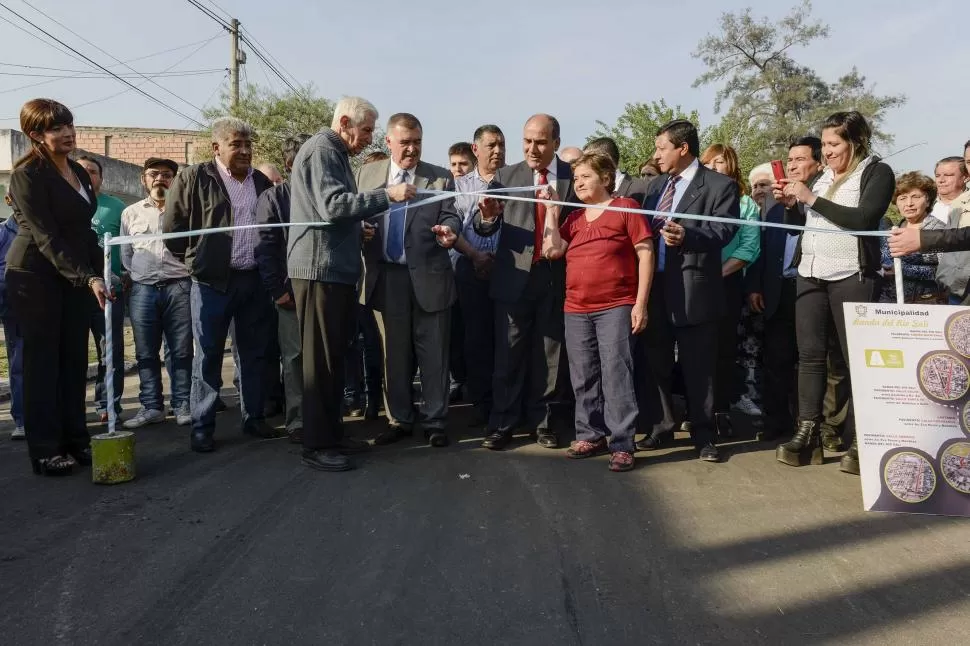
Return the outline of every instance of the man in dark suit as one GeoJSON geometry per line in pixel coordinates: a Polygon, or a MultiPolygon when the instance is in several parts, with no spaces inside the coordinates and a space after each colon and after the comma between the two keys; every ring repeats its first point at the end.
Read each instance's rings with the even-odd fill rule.
{"type": "Polygon", "coordinates": [[[668,213],[670,217],[654,216],[654,226],[657,231],[657,269],[660,277],[655,279],[649,306],[649,321],[644,340],[651,369],[646,377],[651,383],[641,384],[641,415],[646,415],[653,425],[651,435],[636,445],[642,450],[657,450],[676,428],[671,398],[675,343],[685,382],[692,439],[702,461],[719,462],[719,454],[714,442],[713,409],[713,389],[717,355],[717,326],[723,305],[721,267],[721,250],[733,237],[737,227],[724,223],[676,218],[677,213],[713,216],[736,219],[740,217],[739,186],[730,178],[699,165],[699,140],[696,127],[688,120],[674,120],[661,127],[657,133],[655,158],[663,173],[651,183],[644,202],[645,209],[668,213]]]}
{"type": "MultiPolygon", "coordinates": [[[[558,448],[559,440],[549,423],[555,398],[567,380],[565,359],[561,356],[564,331],[565,265],[562,260],[548,260],[541,257],[545,212],[544,205],[518,201],[506,203],[501,218],[501,236],[493,263],[490,293],[496,304],[495,365],[493,384],[493,405],[483,446],[493,450],[502,449],[510,443],[513,431],[520,423],[536,432],[538,444],[546,448],[558,448]]],[[[556,156],[560,143],[560,125],[553,116],[537,113],[526,122],[523,133],[524,161],[498,170],[491,187],[528,187],[552,184],[564,201],[574,202],[571,167],[556,156]]],[[[497,229],[498,211],[492,200],[485,199],[476,218],[476,231],[483,236],[497,229]]],[[[562,217],[569,213],[564,207],[562,217]]]]}
{"type": "MultiPolygon", "coordinates": [[[[449,390],[449,348],[451,307],[456,299],[454,275],[448,250],[453,246],[461,229],[461,220],[454,208],[454,198],[410,209],[407,204],[393,205],[389,211],[368,221],[373,233],[364,246],[364,276],[361,303],[372,307],[376,315],[385,357],[385,394],[389,428],[375,439],[376,445],[390,444],[413,434],[415,425],[421,425],[430,444],[436,447],[447,446],[446,421],[449,390]],[[411,385],[415,370],[415,358],[420,371],[423,404],[420,411],[415,411],[411,385]]],[[[417,189],[452,190],[453,183],[450,171],[420,161],[423,134],[420,122],[412,114],[400,113],[389,118],[386,140],[392,158],[362,166],[357,173],[357,186],[365,191],[401,183],[414,185],[417,189]]]]}
{"type": "Polygon", "coordinates": [[[615,141],[609,137],[600,137],[589,142],[584,149],[584,153],[596,153],[605,155],[612,159],[617,168],[615,182],[614,197],[628,197],[642,204],[646,195],[650,181],[639,177],[634,178],[623,172],[620,168],[620,151],[615,141]]]}

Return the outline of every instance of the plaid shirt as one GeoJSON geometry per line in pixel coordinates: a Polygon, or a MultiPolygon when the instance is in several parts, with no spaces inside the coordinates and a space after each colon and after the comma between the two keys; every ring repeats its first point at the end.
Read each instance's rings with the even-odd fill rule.
{"type": "MultiPolygon", "coordinates": [[[[461,235],[474,249],[494,254],[497,248],[501,233],[501,228],[493,236],[483,237],[475,232],[473,224],[475,215],[479,210],[478,202],[481,196],[473,195],[460,195],[455,198],[455,206],[463,222],[463,228],[461,235]]],[[[455,189],[459,192],[469,192],[482,191],[488,189],[488,183],[481,177],[477,168],[471,172],[455,179],[455,189]]],[[[453,265],[462,254],[453,248],[450,252],[453,265]]]]}
{"type": "MultiPolygon", "coordinates": [[[[235,179],[217,157],[216,163],[229,195],[233,211],[233,226],[256,225],[256,214],[257,194],[253,178],[253,171],[251,167],[248,171],[245,180],[241,182],[235,179]]],[[[254,252],[259,240],[259,230],[254,228],[233,232],[232,250],[230,262],[230,268],[237,270],[251,270],[256,268],[256,262],[254,252]]]]}

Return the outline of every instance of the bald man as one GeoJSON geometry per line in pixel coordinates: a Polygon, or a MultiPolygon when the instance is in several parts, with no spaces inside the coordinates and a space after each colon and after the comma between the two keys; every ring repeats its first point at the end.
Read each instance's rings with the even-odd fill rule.
{"type": "Polygon", "coordinates": [[[577,147],[569,146],[571,147],[566,147],[559,151],[559,158],[567,164],[571,164],[583,155],[583,150],[577,147]]]}
{"type": "Polygon", "coordinates": [[[268,163],[263,163],[256,168],[261,172],[271,181],[274,186],[278,186],[284,182],[284,179],[277,167],[275,165],[268,163]]]}
{"type": "MultiPolygon", "coordinates": [[[[495,302],[495,363],[493,383],[493,405],[482,447],[494,450],[504,449],[511,441],[513,430],[520,426],[535,431],[539,445],[550,449],[558,447],[559,441],[550,424],[550,413],[567,373],[561,350],[564,334],[565,269],[563,260],[547,260],[540,255],[545,216],[545,206],[526,202],[507,202],[500,217],[495,200],[482,200],[475,221],[476,233],[487,236],[497,231],[499,219],[503,222],[493,264],[490,295],[495,302]]],[[[562,200],[576,202],[570,166],[555,155],[560,143],[560,125],[553,116],[537,113],[526,122],[523,133],[524,161],[498,170],[490,187],[528,187],[547,184],[555,187],[562,200]]],[[[561,217],[565,218],[571,209],[564,208],[561,217]]]]}

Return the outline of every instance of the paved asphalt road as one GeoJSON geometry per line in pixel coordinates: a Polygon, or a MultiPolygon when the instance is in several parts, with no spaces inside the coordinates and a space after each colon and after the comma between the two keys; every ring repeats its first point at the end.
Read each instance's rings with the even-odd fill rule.
{"type": "MultiPolygon", "coordinates": [[[[283,441],[252,441],[237,434],[238,414],[232,409],[219,418],[220,450],[208,456],[189,453],[186,431],[169,423],[138,430],[138,480],[115,488],[91,485],[89,470],[62,480],[31,475],[24,444],[7,441],[7,426],[0,433],[0,644],[300,644],[401,645],[884,644],[962,643],[970,623],[970,548],[967,520],[863,513],[858,480],[840,473],[835,463],[797,470],[774,462],[772,448],[742,439],[728,446],[726,464],[700,464],[686,445],[640,458],[635,473],[611,474],[604,457],[577,463],[523,440],[501,455],[478,448],[479,430],[466,428],[467,410],[453,409],[453,426],[463,441],[433,450],[412,442],[372,452],[353,473],[315,473],[300,466],[297,448],[283,441]]],[[[375,435],[379,423],[348,425],[361,438],[375,435]]],[[[136,382],[129,377],[125,406],[133,413],[136,382]]]]}

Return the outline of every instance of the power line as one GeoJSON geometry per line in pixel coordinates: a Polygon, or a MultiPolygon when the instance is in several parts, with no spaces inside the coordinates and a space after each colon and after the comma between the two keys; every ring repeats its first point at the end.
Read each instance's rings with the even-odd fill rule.
{"type": "MultiPolygon", "coordinates": [[[[0,62],[0,67],[14,67],[28,69],[86,74],[95,73],[88,69],[84,70],[19,64],[0,62]]],[[[192,70],[186,70],[174,73],[200,73],[216,71],[221,71],[226,68],[208,68],[210,69],[192,70]]],[[[10,72],[0,72],[0,74],[9,75],[20,75],[29,76],[29,74],[25,74],[10,72]]],[[[148,75],[156,75],[165,74],[165,72],[139,72],[148,75]]],[[[97,73],[100,77],[104,75],[103,73],[97,73]]]]}
{"type": "Polygon", "coordinates": [[[299,80],[286,69],[269,51],[262,43],[255,38],[251,31],[245,30],[248,36],[247,37],[252,39],[252,42],[259,46],[278,67],[289,76],[292,81],[298,85],[300,85],[299,80]]]}
{"type": "Polygon", "coordinates": [[[18,13],[2,2],[0,2],[0,6],[46,36],[80,56],[89,63],[110,74],[123,83],[127,85],[158,105],[186,119],[190,119],[201,127],[204,127],[202,123],[174,108],[144,91],[141,88],[118,76],[102,65],[65,43],[61,40],[41,27],[18,13]]]}
{"type": "Polygon", "coordinates": [[[211,10],[201,4],[196,0],[187,0],[188,3],[194,6],[222,26],[225,30],[231,30],[230,24],[218,16],[211,10]]]}
{"type": "MultiPolygon", "coordinates": [[[[166,88],[147,76],[139,73],[130,66],[108,52],[96,44],[87,39],[48,14],[41,9],[28,5],[46,18],[93,47],[113,60],[139,75],[149,82],[170,95],[196,110],[202,111],[197,107],[182,97],[166,88]]],[[[17,14],[22,20],[27,20],[17,14]]],[[[8,7],[5,8],[12,12],[8,7]]],[[[112,71],[108,73],[114,74],[112,71]]]]}
{"type": "MultiPolygon", "coordinates": [[[[162,71],[165,72],[169,71],[176,67],[196,54],[213,41],[222,36],[220,33],[215,36],[205,41],[198,41],[189,45],[188,46],[199,45],[196,49],[180,59],[174,64],[162,71]]],[[[57,81],[58,79],[42,81],[4,90],[0,90],[0,95],[49,84],[57,81]]],[[[181,46],[181,47],[171,49],[141,57],[141,59],[153,57],[159,54],[166,53],[177,50],[183,49],[187,46],[181,46]]],[[[53,46],[50,42],[41,40],[46,44],[53,46]]],[[[130,59],[129,63],[140,59],[130,59]]],[[[106,98],[111,98],[119,94],[116,94],[106,98]]],[[[131,90],[124,90],[121,94],[131,90]]]]}
{"type": "Polygon", "coordinates": [[[0,19],[29,36],[51,47],[59,52],[68,56],[84,64],[84,60],[63,48],[58,47],[52,43],[43,39],[36,34],[13,22],[4,16],[0,16],[0,19]]]}
{"type": "MultiPolygon", "coordinates": [[[[297,86],[281,72],[263,53],[261,47],[257,47],[254,43],[255,39],[250,40],[248,36],[243,34],[240,29],[239,38],[244,44],[248,45],[254,55],[265,64],[267,68],[271,71],[295,94],[302,97],[302,92],[297,88],[298,82],[293,76],[293,81],[297,81],[297,86]]],[[[197,8],[207,16],[231,32],[232,29],[231,25],[217,15],[210,9],[202,4],[197,0],[186,0],[189,4],[197,8]]]]}
{"type": "MultiPolygon", "coordinates": [[[[0,76],[5,76],[33,78],[68,79],[70,78],[85,79],[105,79],[110,78],[108,74],[89,72],[91,71],[73,71],[73,74],[51,74],[31,73],[9,72],[0,72],[0,76]]],[[[227,68],[211,68],[213,69],[180,71],[174,72],[154,72],[141,74],[119,74],[118,77],[123,78],[142,78],[145,74],[154,78],[164,78],[197,76],[210,74],[218,72],[222,72],[227,68]]],[[[71,72],[71,70],[63,70],[66,72],[71,72]]]]}
{"type": "Polygon", "coordinates": [[[215,2],[212,0],[205,0],[211,5],[216,8],[215,9],[219,11],[227,17],[230,21],[232,18],[231,14],[227,11],[221,7],[215,2]]]}

